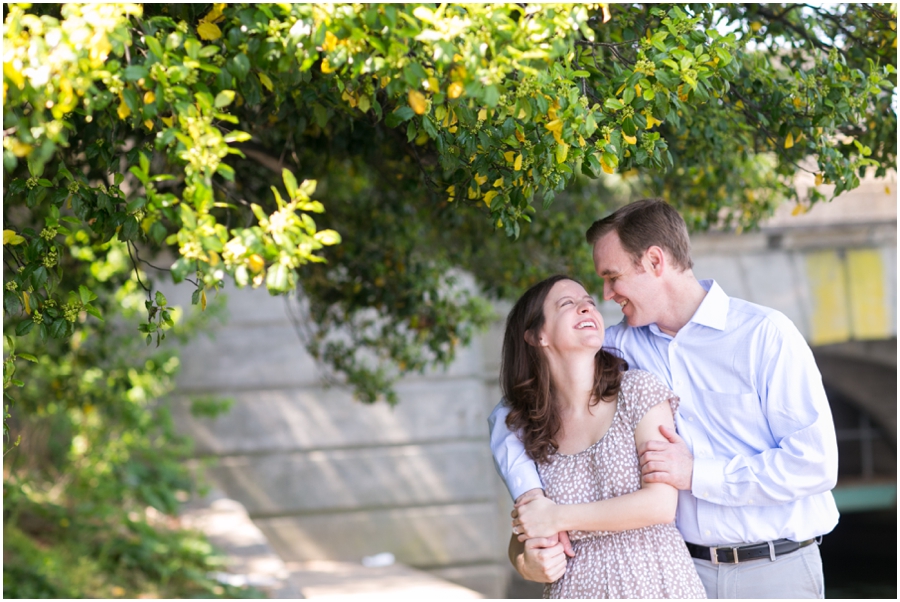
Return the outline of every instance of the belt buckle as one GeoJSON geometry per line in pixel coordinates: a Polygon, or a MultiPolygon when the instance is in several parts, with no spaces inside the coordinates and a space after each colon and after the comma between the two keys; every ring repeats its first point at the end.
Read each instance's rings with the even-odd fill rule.
{"type": "MultiPolygon", "coordinates": [[[[719,548],[717,547],[709,547],[710,555],[712,563],[715,565],[723,564],[718,561],[717,553],[719,548]]],[[[738,547],[731,547],[733,555],[733,562],[727,564],[739,564],[738,553],[738,547]]],[[[722,549],[728,549],[727,547],[722,549]]]]}

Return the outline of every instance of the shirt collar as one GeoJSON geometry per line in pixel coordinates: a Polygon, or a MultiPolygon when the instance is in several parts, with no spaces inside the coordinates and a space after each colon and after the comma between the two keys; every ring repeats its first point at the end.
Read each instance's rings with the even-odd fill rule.
{"type": "MultiPolygon", "coordinates": [[[[725,328],[729,305],[729,298],[718,284],[713,279],[699,280],[700,285],[708,292],[689,322],[716,329],[721,331],[725,328]]],[[[673,337],[661,331],[656,323],[650,323],[649,328],[654,335],[668,339],[672,339],[673,337]]]]}
{"type": "Polygon", "coordinates": [[[690,321],[698,324],[719,330],[725,329],[729,307],[729,298],[718,284],[713,279],[709,279],[699,281],[700,285],[709,292],[706,295],[690,321]]]}

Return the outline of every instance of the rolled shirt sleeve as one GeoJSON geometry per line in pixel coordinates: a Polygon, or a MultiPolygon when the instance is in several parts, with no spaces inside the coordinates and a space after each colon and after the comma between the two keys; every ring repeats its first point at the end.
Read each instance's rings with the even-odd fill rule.
{"type": "Polygon", "coordinates": [[[528,455],[520,438],[507,427],[506,420],[509,410],[503,399],[494,409],[488,419],[490,434],[490,442],[495,468],[505,483],[513,501],[529,490],[543,487],[534,462],[528,455]]]}

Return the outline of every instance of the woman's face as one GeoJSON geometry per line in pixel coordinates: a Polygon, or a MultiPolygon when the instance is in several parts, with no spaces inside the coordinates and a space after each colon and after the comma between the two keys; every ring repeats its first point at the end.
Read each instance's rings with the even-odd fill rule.
{"type": "Polygon", "coordinates": [[[539,345],[552,352],[589,351],[595,353],[602,347],[604,339],[604,324],[594,300],[579,283],[570,280],[561,280],[553,285],[544,302],[544,323],[539,336],[539,345]]]}

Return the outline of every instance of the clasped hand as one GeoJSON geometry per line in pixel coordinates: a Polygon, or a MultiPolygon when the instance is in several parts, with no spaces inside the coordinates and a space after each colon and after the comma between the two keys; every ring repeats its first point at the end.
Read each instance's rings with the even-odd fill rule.
{"type": "Polygon", "coordinates": [[[513,519],[512,523],[514,530],[518,535],[518,540],[522,542],[534,538],[552,538],[565,529],[560,528],[559,506],[551,500],[541,495],[530,495],[526,494],[516,504],[511,514],[513,519]]]}

